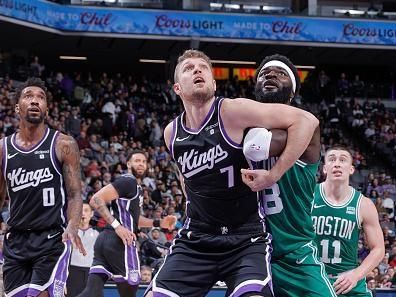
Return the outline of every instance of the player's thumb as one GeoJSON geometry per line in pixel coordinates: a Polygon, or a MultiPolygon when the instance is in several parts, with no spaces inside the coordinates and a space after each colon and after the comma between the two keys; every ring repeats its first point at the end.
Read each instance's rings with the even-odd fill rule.
{"type": "Polygon", "coordinates": [[[255,170],[248,169],[244,169],[242,167],[241,171],[241,174],[249,175],[253,177],[255,177],[257,175],[255,171],[255,170]]]}
{"type": "Polygon", "coordinates": [[[62,242],[66,242],[69,238],[68,237],[68,233],[66,232],[65,231],[62,235],[62,242]]]}

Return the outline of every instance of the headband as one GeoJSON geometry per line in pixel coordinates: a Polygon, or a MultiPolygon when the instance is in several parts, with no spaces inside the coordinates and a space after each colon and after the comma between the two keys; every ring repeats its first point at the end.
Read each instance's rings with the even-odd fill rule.
{"type": "Polygon", "coordinates": [[[272,60],[268,62],[261,68],[263,69],[273,66],[279,67],[285,70],[288,74],[290,78],[292,83],[293,93],[295,93],[296,89],[296,79],[294,74],[290,67],[285,64],[285,63],[278,60],[272,60]]]}

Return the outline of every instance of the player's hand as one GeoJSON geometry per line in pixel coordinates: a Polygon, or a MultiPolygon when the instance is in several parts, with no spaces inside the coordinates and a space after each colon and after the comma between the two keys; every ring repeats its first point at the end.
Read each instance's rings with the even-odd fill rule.
{"type": "Polygon", "coordinates": [[[62,241],[65,242],[69,240],[70,240],[74,248],[76,248],[85,256],[87,254],[80,238],[78,234],[78,228],[75,228],[73,227],[69,224],[62,235],[62,241]]]}
{"type": "Polygon", "coordinates": [[[334,283],[333,286],[335,290],[337,295],[344,294],[345,294],[352,290],[356,285],[359,279],[355,272],[355,270],[351,270],[346,272],[345,272],[338,275],[337,279],[334,283]]]}
{"type": "Polygon", "coordinates": [[[264,189],[269,188],[276,182],[272,176],[269,171],[262,169],[250,170],[252,169],[241,169],[241,173],[243,182],[248,186],[252,189],[251,190],[255,192],[260,191],[264,189]]]}
{"type": "Polygon", "coordinates": [[[167,216],[160,220],[160,227],[164,229],[173,230],[177,221],[177,220],[176,216],[170,215],[167,216]]]}
{"type": "Polygon", "coordinates": [[[120,237],[124,244],[125,245],[129,245],[130,247],[135,240],[136,242],[136,235],[132,232],[123,226],[121,225],[116,228],[115,229],[116,234],[120,237]]]}

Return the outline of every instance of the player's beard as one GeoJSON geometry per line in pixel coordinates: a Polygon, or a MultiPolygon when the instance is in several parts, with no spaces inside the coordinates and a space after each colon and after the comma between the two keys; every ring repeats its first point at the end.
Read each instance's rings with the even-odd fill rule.
{"type": "Polygon", "coordinates": [[[136,171],[138,170],[135,170],[132,166],[131,170],[132,168],[132,174],[137,178],[143,179],[145,175],[145,172],[142,173],[144,174],[140,174],[136,171]]]}
{"type": "Polygon", "coordinates": [[[264,103],[279,103],[288,104],[290,99],[290,95],[292,91],[292,87],[287,87],[279,88],[275,91],[269,91],[265,92],[262,86],[262,84],[256,84],[255,89],[255,97],[257,101],[264,103]]]}
{"type": "Polygon", "coordinates": [[[28,114],[27,114],[25,118],[27,122],[31,123],[32,124],[39,124],[43,122],[44,122],[45,114],[41,112],[39,116],[33,117],[28,114]]]}
{"type": "Polygon", "coordinates": [[[198,89],[194,91],[193,90],[192,96],[193,100],[200,103],[205,103],[212,99],[213,98],[215,93],[213,88],[210,87],[210,86],[206,86],[203,88],[198,89]]]}

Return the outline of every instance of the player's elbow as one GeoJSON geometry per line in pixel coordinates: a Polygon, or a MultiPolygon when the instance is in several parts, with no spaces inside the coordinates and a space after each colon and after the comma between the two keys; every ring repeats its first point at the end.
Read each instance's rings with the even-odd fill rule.
{"type": "Polygon", "coordinates": [[[304,117],[304,121],[306,122],[306,125],[309,125],[312,131],[315,131],[316,129],[319,125],[319,121],[312,113],[304,111],[302,116],[304,117]]]}
{"type": "Polygon", "coordinates": [[[95,195],[90,199],[89,204],[92,208],[96,209],[101,205],[102,199],[99,197],[95,195]]]}

